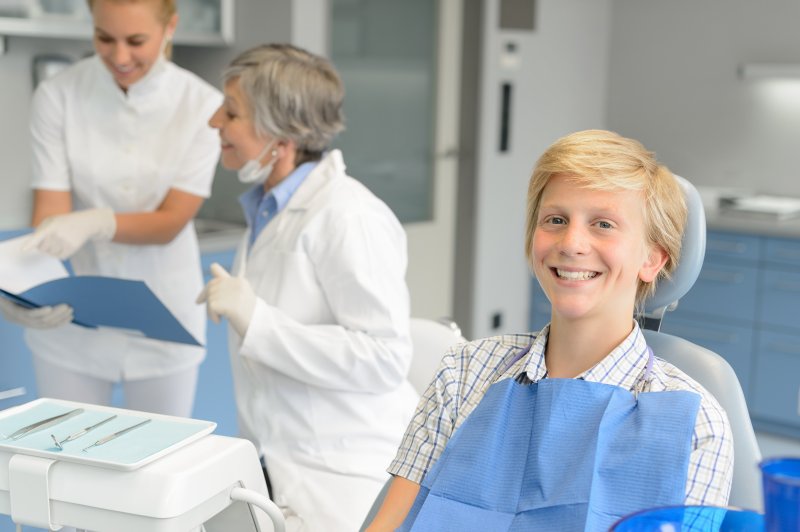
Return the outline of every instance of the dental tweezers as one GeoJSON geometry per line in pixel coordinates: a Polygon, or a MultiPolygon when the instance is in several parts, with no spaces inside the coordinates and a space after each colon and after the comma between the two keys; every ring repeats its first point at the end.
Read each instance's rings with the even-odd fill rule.
{"type": "Polygon", "coordinates": [[[41,420],[23,427],[6,437],[6,439],[18,440],[23,437],[55,425],[80,414],[84,412],[84,408],[78,408],[67,412],[41,420]]]}
{"type": "Polygon", "coordinates": [[[96,423],[90,426],[88,426],[74,433],[69,435],[65,438],[60,441],[56,438],[54,434],[51,434],[51,438],[52,438],[56,446],[59,450],[63,450],[63,444],[72,441],[81,437],[100,426],[116,418],[118,416],[115,414],[96,423]]]}
{"type": "Polygon", "coordinates": [[[81,450],[84,452],[93,447],[102,445],[127,433],[150,422],[152,419],[146,419],[146,420],[111,434],[102,438],[98,440],[92,444],[81,450]]]}

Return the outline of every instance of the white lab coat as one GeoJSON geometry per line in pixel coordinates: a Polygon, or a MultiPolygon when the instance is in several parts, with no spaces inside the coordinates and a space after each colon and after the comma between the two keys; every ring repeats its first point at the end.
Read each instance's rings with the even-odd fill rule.
{"type": "MultiPolygon", "coordinates": [[[[118,213],[156,210],[172,187],[202,197],[209,196],[220,148],[218,135],[206,122],[223,99],[220,92],[197,76],[167,61],[156,63],[144,78],[123,93],[97,55],[80,61],[39,85],[33,99],[31,125],[33,148],[33,188],[72,192],[75,209],[108,207],[118,213]]],[[[196,233],[191,222],[168,245],[135,245],[90,241],[71,258],[75,273],[143,280],[201,344],[205,341],[205,310],[194,301],[203,284],[196,233]]],[[[26,330],[26,340],[34,355],[58,366],[108,381],[159,377],[197,366],[206,354],[203,348],[136,337],[112,330],[91,330],[69,325],[49,330],[26,330]]]]}
{"type": "Polygon", "coordinates": [[[404,278],[407,260],[405,232],[389,208],[360,183],[346,175],[340,151],[334,150],[326,155],[306,178],[285,207],[264,229],[247,255],[244,243],[239,249],[233,271],[248,278],[259,299],[244,339],[229,327],[230,349],[242,435],[251,438],[264,456],[275,493],[275,502],[300,518],[306,531],[356,531],[388,475],[385,470],[391,461],[417,402],[417,394],[405,378],[410,363],[409,298],[404,278]]]}

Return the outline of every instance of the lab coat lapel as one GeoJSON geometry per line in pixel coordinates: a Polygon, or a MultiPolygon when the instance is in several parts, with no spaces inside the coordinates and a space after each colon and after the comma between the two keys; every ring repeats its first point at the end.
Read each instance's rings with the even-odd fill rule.
{"type": "Polygon", "coordinates": [[[333,150],[326,155],[308,175],[297,190],[292,196],[286,206],[263,230],[256,239],[250,252],[251,257],[261,249],[273,245],[286,231],[288,225],[295,223],[309,208],[313,209],[314,199],[332,180],[344,175],[345,167],[340,150],[333,150]]]}

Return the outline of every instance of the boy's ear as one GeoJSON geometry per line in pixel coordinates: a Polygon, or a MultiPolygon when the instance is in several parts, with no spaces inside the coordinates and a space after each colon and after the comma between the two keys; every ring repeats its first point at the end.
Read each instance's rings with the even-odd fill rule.
{"type": "Polygon", "coordinates": [[[664,249],[656,245],[651,245],[648,255],[639,272],[639,277],[643,282],[648,283],[653,282],[657,277],[659,273],[666,263],[668,259],[668,254],[664,249]]]}

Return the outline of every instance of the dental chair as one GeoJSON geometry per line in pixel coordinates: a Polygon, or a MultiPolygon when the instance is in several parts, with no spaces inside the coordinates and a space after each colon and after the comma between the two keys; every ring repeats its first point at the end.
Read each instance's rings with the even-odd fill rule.
{"type": "MultiPolygon", "coordinates": [[[[410,318],[410,330],[412,341],[412,360],[409,370],[408,379],[416,391],[421,395],[432,381],[442,357],[450,346],[467,341],[462,335],[460,328],[453,320],[446,318],[435,320],[419,318],[410,318]]],[[[391,483],[391,477],[384,485],[368,513],[362,525],[361,530],[365,529],[374,518],[381,505],[391,483]]]]}
{"type": "Polygon", "coordinates": [[[409,370],[408,379],[418,393],[422,394],[433,379],[436,370],[446,350],[454,344],[466,342],[458,325],[448,318],[442,318],[438,320],[434,320],[419,318],[410,318],[410,330],[412,341],[412,360],[409,370]]]}
{"type": "Polygon", "coordinates": [[[676,308],[680,299],[685,295],[696,281],[703,263],[706,239],[706,225],[704,209],[697,189],[685,179],[677,177],[685,192],[689,214],[683,241],[681,260],[671,279],[659,284],[655,294],[646,301],[643,316],[640,320],[647,343],[657,356],[679,368],[707,389],[718,401],[727,413],[732,430],[734,443],[734,472],[729,505],[763,512],[763,502],[761,490],[761,477],[758,465],[761,455],[742,389],[736,374],[728,362],[718,354],[686,340],[659,331],[665,313],[676,308]]]}

